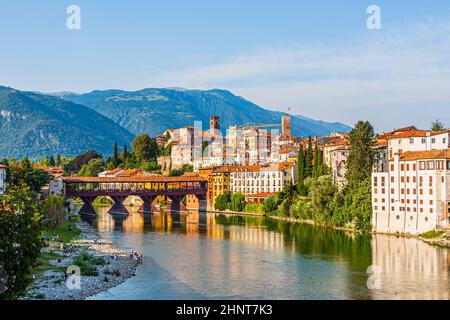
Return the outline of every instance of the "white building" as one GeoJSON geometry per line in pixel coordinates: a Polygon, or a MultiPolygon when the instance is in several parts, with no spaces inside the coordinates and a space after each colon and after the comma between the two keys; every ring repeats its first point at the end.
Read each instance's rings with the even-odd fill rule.
{"type": "Polygon", "coordinates": [[[402,233],[419,234],[449,225],[450,181],[450,149],[443,150],[419,151],[409,151],[401,154],[397,153],[390,159],[387,172],[377,172],[372,174],[372,183],[373,227],[376,232],[391,233],[402,233]]]}
{"type": "Polygon", "coordinates": [[[55,177],[49,182],[48,193],[48,195],[63,195],[64,191],[63,175],[60,175],[55,177]]]}
{"type": "Polygon", "coordinates": [[[347,182],[346,176],[347,172],[347,160],[350,153],[350,147],[347,145],[343,145],[338,148],[334,148],[329,154],[330,160],[333,179],[334,184],[337,185],[340,190],[344,188],[347,182]]]}
{"type": "Polygon", "coordinates": [[[3,165],[0,165],[0,195],[3,195],[5,191],[6,187],[5,180],[6,182],[6,169],[7,167],[3,165]]]}
{"type": "Polygon", "coordinates": [[[231,193],[241,193],[245,195],[249,195],[263,193],[273,193],[281,191],[289,184],[294,184],[297,179],[296,164],[291,162],[286,163],[277,163],[266,166],[247,166],[243,167],[243,170],[232,171],[230,175],[230,187],[231,193]]]}
{"type": "Polygon", "coordinates": [[[399,153],[400,154],[410,151],[417,151],[440,150],[450,148],[449,140],[450,136],[450,131],[435,132],[427,130],[422,130],[412,129],[414,130],[400,131],[396,131],[384,135],[383,138],[388,139],[388,153],[389,159],[393,158],[395,154],[399,153]]]}
{"type": "Polygon", "coordinates": [[[125,170],[124,169],[118,168],[110,170],[109,170],[102,172],[97,175],[100,177],[116,177],[121,173],[125,170]]]}

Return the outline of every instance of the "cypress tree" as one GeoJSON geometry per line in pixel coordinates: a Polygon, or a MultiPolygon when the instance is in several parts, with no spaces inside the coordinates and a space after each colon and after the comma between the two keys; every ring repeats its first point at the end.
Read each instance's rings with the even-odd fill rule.
{"type": "Polygon", "coordinates": [[[61,166],[62,162],[61,164],[61,157],[58,153],[56,160],[56,166],[61,166]]]}
{"type": "Polygon", "coordinates": [[[127,147],[125,144],[123,151],[123,161],[125,162],[128,157],[128,152],[127,147]]]}
{"type": "Polygon", "coordinates": [[[115,142],[114,144],[113,159],[114,166],[117,166],[118,164],[118,156],[117,143],[115,142]]]}
{"type": "Polygon", "coordinates": [[[313,160],[312,139],[313,138],[309,137],[308,146],[306,151],[305,162],[305,178],[313,176],[312,175],[312,162],[313,160]]]}
{"type": "Polygon", "coordinates": [[[302,196],[306,196],[307,192],[306,187],[304,184],[305,174],[305,154],[302,143],[300,144],[297,167],[298,181],[298,193],[302,196]]]}
{"type": "Polygon", "coordinates": [[[53,156],[51,155],[49,158],[48,162],[49,166],[53,166],[51,167],[55,166],[55,161],[53,156]]]}
{"type": "Polygon", "coordinates": [[[320,176],[319,173],[319,151],[317,147],[316,147],[314,151],[313,168],[313,176],[314,178],[318,178],[320,176]]]}
{"type": "Polygon", "coordinates": [[[325,168],[323,160],[323,154],[324,153],[320,152],[317,154],[319,155],[318,166],[318,175],[319,177],[324,175],[325,173],[325,168]]]}
{"type": "Polygon", "coordinates": [[[373,146],[375,139],[374,127],[368,121],[359,121],[351,132],[349,140],[351,150],[347,162],[347,177],[348,185],[351,189],[356,188],[364,181],[370,181],[373,167],[376,159],[376,155],[373,146]]]}

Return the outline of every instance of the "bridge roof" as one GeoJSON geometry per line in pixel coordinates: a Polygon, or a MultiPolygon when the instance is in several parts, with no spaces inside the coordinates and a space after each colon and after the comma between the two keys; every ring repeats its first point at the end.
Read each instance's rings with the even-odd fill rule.
{"type": "Polygon", "coordinates": [[[66,182],[85,183],[108,183],[106,182],[115,183],[134,183],[157,182],[207,182],[206,178],[198,176],[180,176],[176,177],[156,176],[134,176],[130,177],[65,177],[62,179],[66,182]]]}

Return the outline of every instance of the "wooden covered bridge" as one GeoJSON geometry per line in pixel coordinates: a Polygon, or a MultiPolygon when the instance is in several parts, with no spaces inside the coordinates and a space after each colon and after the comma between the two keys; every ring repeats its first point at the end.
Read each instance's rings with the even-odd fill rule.
{"type": "Polygon", "coordinates": [[[69,197],[80,197],[84,204],[79,213],[92,215],[96,214],[92,204],[97,197],[104,196],[109,196],[114,202],[112,209],[115,213],[127,213],[123,204],[126,198],[130,196],[137,196],[141,198],[143,202],[142,211],[145,213],[151,213],[152,209],[152,204],[156,197],[163,196],[171,200],[171,211],[179,211],[182,198],[187,195],[194,195],[206,208],[207,195],[208,187],[206,178],[194,176],[166,177],[164,176],[137,176],[133,177],[67,177],[63,178],[65,195],[69,197]]]}

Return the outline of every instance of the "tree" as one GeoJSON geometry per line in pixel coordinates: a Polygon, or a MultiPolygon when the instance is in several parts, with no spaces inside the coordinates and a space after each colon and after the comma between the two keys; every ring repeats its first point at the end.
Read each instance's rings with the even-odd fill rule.
{"type": "Polygon", "coordinates": [[[308,146],[306,151],[305,162],[305,178],[313,176],[312,175],[312,169],[313,151],[312,139],[313,138],[309,137],[308,146]]]}
{"type": "Polygon", "coordinates": [[[214,208],[219,211],[225,211],[228,207],[229,204],[231,200],[231,196],[229,193],[225,193],[216,197],[215,201],[214,208]]]}
{"type": "Polygon", "coordinates": [[[157,155],[158,151],[158,146],[155,139],[151,138],[148,134],[142,134],[135,137],[131,144],[137,162],[141,163],[142,161],[156,160],[157,155]]]}
{"type": "Polygon", "coordinates": [[[22,161],[17,161],[10,164],[9,169],[9,177],[8,177],[10,185],[15,186],[20,186],[25,185],[30,187],[32,191],[36,192],[40,192],[41,188],[49,183],[51,176],[45,171],[41,169],[36,169],[30,162],[26,156],[22,161]]]}
{"type": "Polygon", "coordinates": [[[263,211],[266,213],[270,213],[276,210],[277,209],[277,205],[274,197],[273,196],[269,196],[264,200],[263,207],[263,211]]]}
{"type": "Polygon", "coordinates": [[[66,219],[67,211],[66,212],[65,201],[65,197],[63,196],[55,195],[51,195],[51,196],[44,200],[43,203],[43,207],[44,207],[48,217],[51,222],[55,225],[57,225],[66,219]]]}
{"type": "Polygon", "coordinates": [[[117,143],[115,141],[114,143],[113,156],[113,160],[112,158],[115,167],[117,167],[119,163],[118,151],[117,147],[117,143]]]}
{"type": "Polygon", "coordinates": [[[316,147],[314,151],[313,169],[313,177],[317,179],[320,175],[320,166],[321,166],[320,162],[319,149],[316,147]]]}
{"type": "Polygon", "coordinates": [[[322,176],[317,179],[309,178],[305,179],[305,184],[308,188],[311,199],[311,203],[313,211],[313,220],[321,224],[329,224],[334,211],[333,202],[335,195],[338,191],[336,187],[333,183],[333,180],[331,176],[322,176]]]}
{"type": "Polygon", "coordinates": [[[369,122],[359,121],[350,133],[349,142],[351,148],[347,163],[347,180],[349,188],[357,188],[361,182],[371,179],[372,170],[376,160],[376,156],[374,148],[375,135],[373,127],[369,122]]]}
{"type": "Polygon", "coordinates": [[[129,157],[130,155],[129,153],[126,145],[125,144],[123,149],[122,156],[122,161],[125,163],[129,157]]]}
{"type": "Polygon", "coordinates": [[[318,173],[317,171],[318,177],[322,176],[326,174],[327,168],[325,164],[324,163],[323,158],[323,154],[322,152],[318,152],[318,173]]]}
{"type": "Polygon", "coordinates": [[[6,290],[0,294],[0,299],[14,299],[20,294],[24,292],[31,279],[30,275],[32,266],[34,265],[45,243],[41,239],[42,228],[42,215],[39,209],[36,205],[36,199],[28,186],[11,186],[0,200],[0,267],[6,276],[5,283],[6,290]]]}
{"type": "Polygon", "coordinates": [[[54,167],[55,165],[55,161],[53,156],[51,155],[49,158],[48,162],[49,166],[54,167]]]}
{"type": "Polygon", "coordinates": [[[231,201],[229,207],[230,210],[233,211],[237,212],[241,212],[244,210],[245,206],[245,196],[241,193],[233,193],[231,197],[231,201]]]}
{"type": "Polygon", "coordinates": [[[447,130],[447,128],[438,118],[436,121],[432,122],[431,126],[431,130],[434,131],[442,131],[447,130]]]}
{"type": "Polygon", "coordinates": [[[61,156],[58,154],[56,158],[56,166],[61,166],[62,164],[61,156]]]}
{"type": "Polygon", "coordinates": [[[306,196],[308,192],[304,184],[305,174],[305,154],[302,143],[300,144],[297,167],[298,181],[298,192],[300,196],[306,196]]]}
{"type": "Polygon", "coordinates": [[[90,160],[88,164],[83,165],[83,166],[78,173],[77,176],[84,177],[97,177],[99,173],[103,172],[105,169],[105,164],[103,160],[99,158],[95,158],[95,159],[90,160]]]}
{"type": "MultiPolygon", "coordinates": [[[[94,151],[88,151],[84,153],[73,158],[64,165],[64,171],[70,174],[75,174],[80,171],[83,165],[87,164],[88,163],[93,159],[100,158],[101,160],[102,156],[101,155],[94,151]]],[[[62,159],[63,164],[64,163],[65,159],[62,159]]]]}

